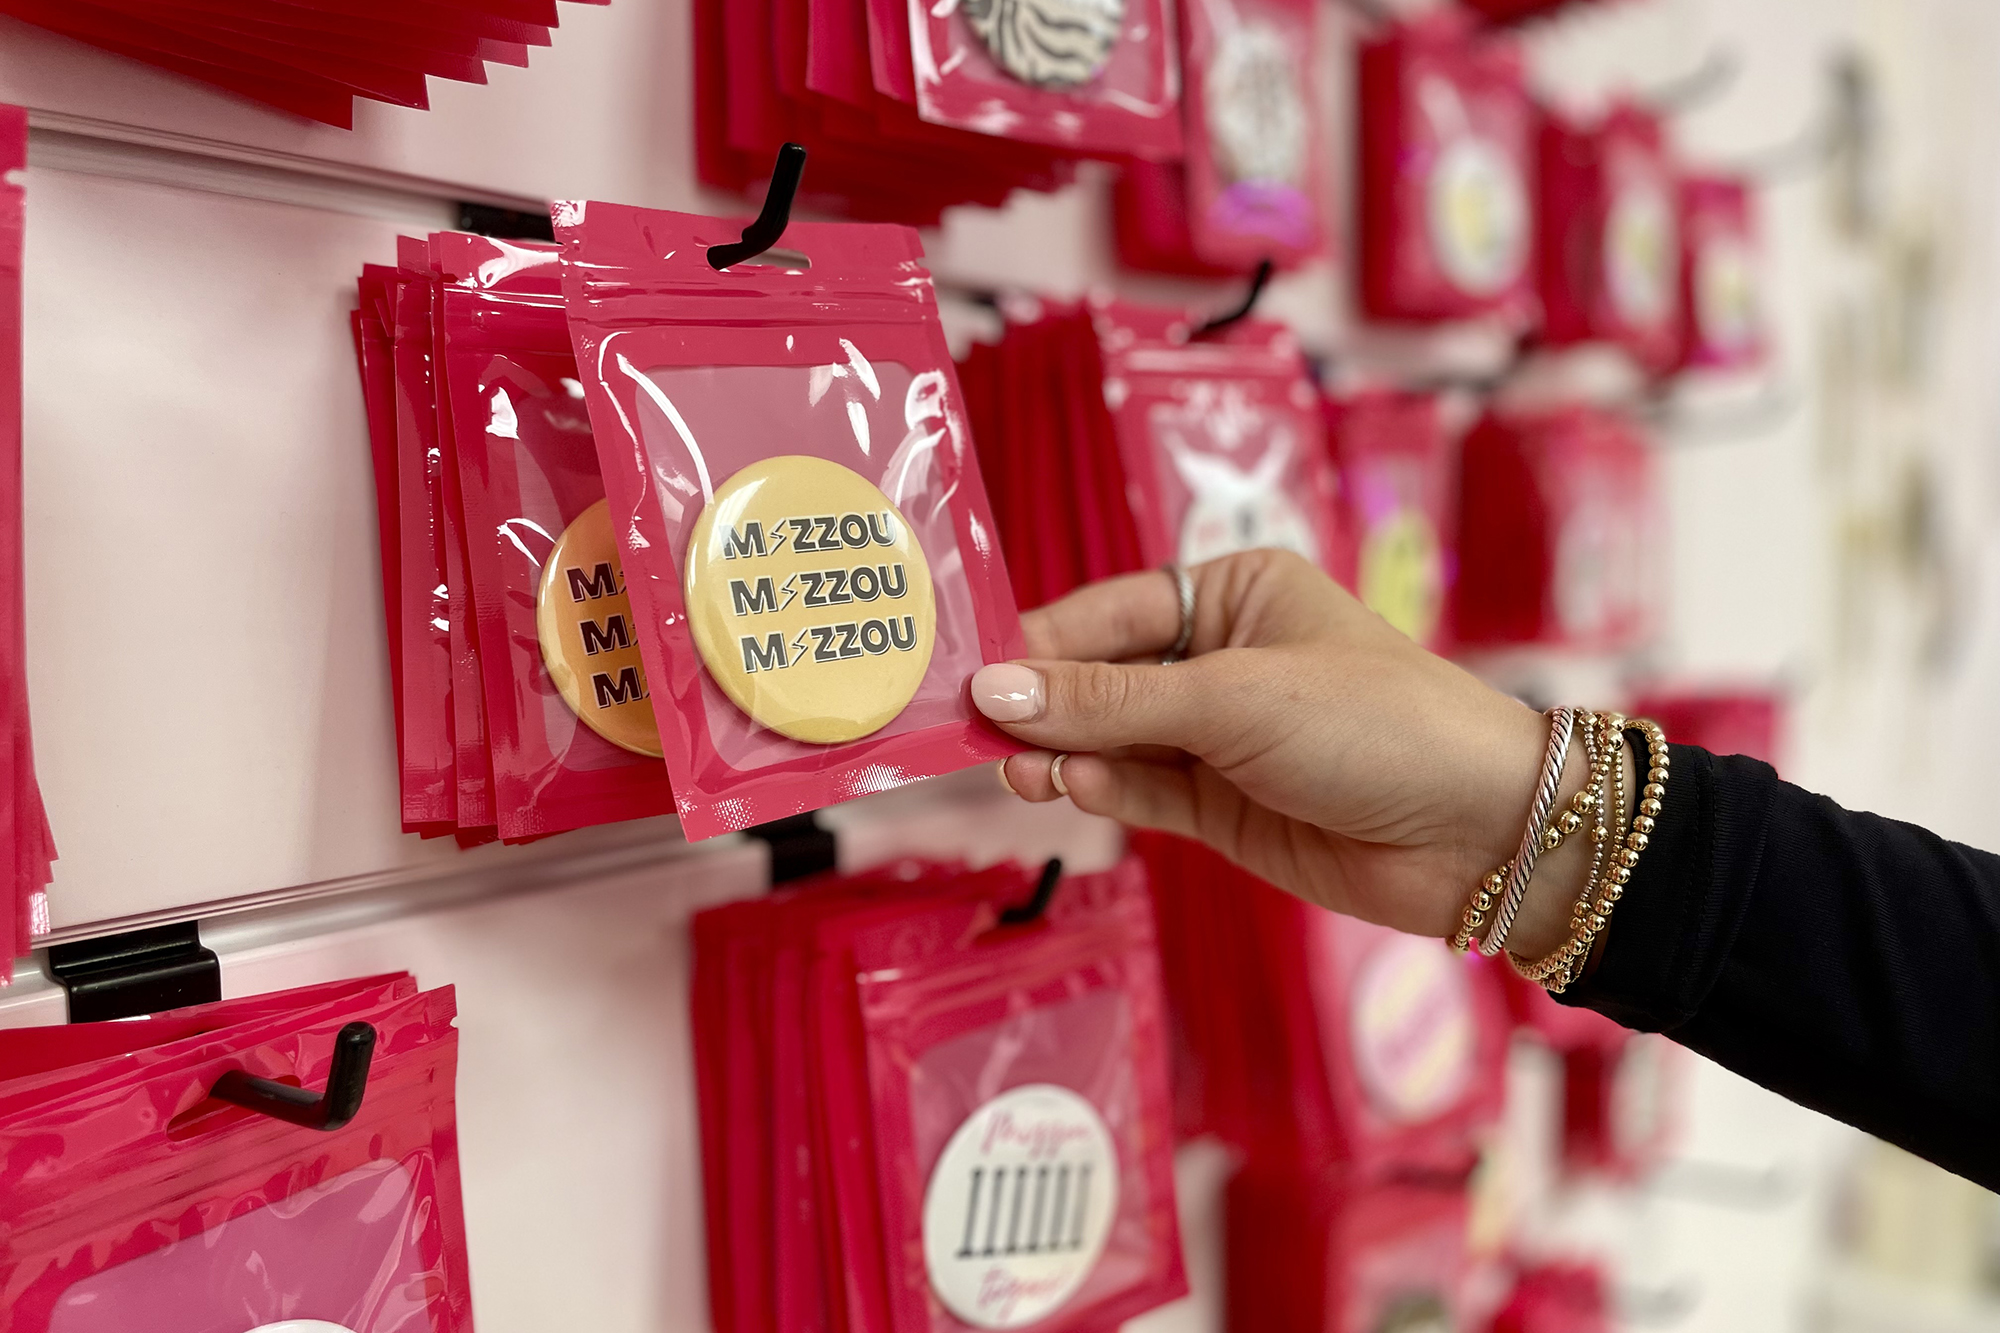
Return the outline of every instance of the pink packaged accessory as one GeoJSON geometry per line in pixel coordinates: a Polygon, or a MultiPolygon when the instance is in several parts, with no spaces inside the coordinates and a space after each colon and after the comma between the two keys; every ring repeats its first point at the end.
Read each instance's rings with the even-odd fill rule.
{"type": "Polygon", "coordinates": [[[857,936],[854,949],[867,1032],[892,1327],[902,1333],[986,1328],[1107,1329],[1185,1293],[1171,1168],[1172,1120],[1165,1069],[1164,1014],[1147,891],[1137,864],[1129,861],[1105,876],[1077,876],[1063,883],[1042,920],[1009,930],[988,905],[947,904],[857,936]]]}
{"type": "Polygon", "coordinates": [[[307,1321],[353,1333],[469,1333],[471,1323],[453,1105],[456,1038],[451,990],[422,993],[406,975],[343,983],[187,1010],[148,1020],[0,1032],[0,1130],[19,1150],[0,1163],[0,1327],[6,1333],[112,1333],[147,1326],[222,1333],[307,1321]],[[329,1084],[337,1041],[352,1052],[354,1024],[373,1032],[373,1054],[353,1117],[330,1133],[287,1122],[211,1094],[246,1076],[321,1089],[329,1084]]]}
{"type": "Polygon", "coordinates": [[[1615,1326],[1612,1294],[1606,1273],[1594,1262],[1569,1261],[1539,1263],[1522,1271],[1492,1324],[1493,1333],[1611,1333],[1615,1326]]]}
{"type": "Polygon", "coordinates": [[[708,261],[709,246],[737,242],[737,228],[716,219],[598,203],[556,206],[570,324],[659,730],[684,829],[699,839],[996,759],[1019,749],[971,708],[966,683],[979,666],[1022,654],[1019,622],[915,233],[886,225],[795,224],[784,237],[787,248],[718,272],[708,261]]]}
{"type": "Polygon", "coordinates": [[[1183,142],[1174,9],[1164,0],[974,0],[952,6],[932,5],[920,0],[869,0],[869,19],[885,92],[913,101],[925,121],[1056,147],[1083,156],[1129,156],[1168,161],[1181,156],[1183,142]],[[908,57],[903,60],[894,40],[899,26],[908,32],[908,57]],[[906,70],[915,72],[913,84],[903,84],[906,70]]]}
{"type": "Polygon", "coordinates": [[[1745,370],[1761,366],[1768,357],[1768,333],[1762,291],[1763,262],[1759,242],[1757,201],[1750,184],[1741,178],[1696,174],[1681,181],[1680,237],[1683,250],[1681,269],[1683,347],[1678,364],[1686,369],[1745,370]]]}
{"type": "Polygon", "coordinates": [[[1265,259],[1287,268],[1325,251],[1328,231],[1321,164],[1325,158],[1316,74],[1318,6],[1301,0],[1186,0],[1179,10],[1186,156],[1183,164],[1135,161],[1126,168],[1113,199],[1121,259],[1135,267],[1181,272],[1249,272],[1265,259]]]}
{"type": "Polygon", "coordinates": [[[1538,267],[1544,316],[1543,337],[1556,346],[1602,340],[1623,347],[1643,369],[1662,374],[1674,368],[1682,348],[1681,189],[1660,118],[1629,103],[1620,103],[1597,126],[1581,127],[1552,112],[1545,116],[1540,137],[1538,267]]]}
{"type": "Polygon", "coordinates": [[[1435,647],[1443,636],[1447,595],[1455,566],[1456,453],[1440,419],[1438,401],[1431,395],[1378,391],[1325,401],[1328,433],[1338,473],[1341,553],[1334,565],[1336,576],[1373,610],[1421,644],[1435,647]]]}
{"type": "Polygon", "coordinates": [[[1494,411],[1473,428],[1462,446],[1458,576],[1454,589],[1454,632],[1460,646],[1481,647],[1531,643],[1589,651],[1617,651],[1641,642],[1655,623],[1660,586],[1656,571],[1662,528],[1655,463],[1636,425],[1623,417],[1595,407],[1571,405],[1535,411],[1494,411]]]}
{"type": "MultiPolygon", "coordinates": [[[[667,769],[658,756],[632,751],[599,733],[566,701],[551,675],[540,622],[546,583],[572,573],[547,568],[567,532],[605,499],[602,479],[560,293],[558,257],[553,246],[512,243],[461,233],[434,233],[429,241],[443,277],[439,302],[448,409],[455,426],[456,481],[463,511],[499,835],[514,841],[591,824],[669,813],[674,807],[667,769]]],[[[616,608],[590,620],[595,636],[586,647],[606,663],[630,657],[629,615],[616,608]]],[[[587,596],[605,593],[597,569],[579,566],[573,574],[587,596]]]]}
{"type": "Polygon", "coordinates": [[[1399,24],[1362,47],[1359,66],[1361,293],[1367,313],[1381,319],[1425,322],[1490,317],[1524,328],[1535,311],[1534,195],[1537,114],[1528,94],[1521,51],[1512,41],[1479,34],[1461,14],[1439,10],[1399,24]]]}
{"type": "Polygon", "coordinates": [[[56,854],[35,773],[26,672],[23,536],[22,265],[26,196],[19,177],[27,162],[28,118],[23,108],[0,105],[0,718],[8,756],[6,781],[0,788],[0,921],[0,987],[9,982],[13,960],[29,951],[34,936],[50,928],[46,890],[56,854]]]}
{"type": "Polygon", "coordinates": [[[1328,455],[1317,395],[1292,332],[1278,323],[1246,318],[1213,336],[1194,337],[1186,315],[1113,300],[1092,300],[1089,313],[1103,354],[1102,400],[1111,414],[1145,564],[1197,564],[1235,551],[1266,547],[1290,550],[1325,569],[1335,551],[1334,474],[1328,455]]]}
{"type": "Polygon", "coordinates": [[[1788,696],[1783,688],[1670,686],[1656,682],[1635,695],[1629,714],[1655,720],[1675,743],[1695,745],[1720,755],[1743,754],[1780,767],[1784,755],[1788,696]]]}
{"type": "Polygon", "coordinates": [[[849,878],[826,877],[775,897],[716,908],[695,918],[694,1014],[709,1226],[712,1315],[718,1330],[1103,1329],[1182,1294],[1158,975],[1142,878],[1131,862],[1108,875],[1039,878],[1010,863],[973,873],[958,865],[901,861],[849,878]],[[983,1234],[965,1255],[965,1215],[985,1222],[1002,1167],[1023,1193],[1017,1216],[1004,1198],[990,1255],[983,1234]],[[982,1207],[961,1196],[972,1171],[979,1172],[982,1207]]]}

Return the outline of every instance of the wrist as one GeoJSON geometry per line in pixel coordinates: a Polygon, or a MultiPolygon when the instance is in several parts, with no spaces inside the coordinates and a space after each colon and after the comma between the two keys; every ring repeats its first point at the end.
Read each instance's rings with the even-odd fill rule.
{"type": "MultiPolygon", "coordinates": [[[[1595,846],[1587,835],[1567,839],[1558,849],[1541,855],[1508,941],[1508,950],[1523,959],[1542,958],[1561,946],[1572,932],[1571,920],[1578,900],[1587,889],[1595,846]]],[[[1615,762],[1622,766],[1623,782],[1617,785],[1624,798],[1623,808],[1610,812],[1610,828],[1618,830],[1626,827],[1637,792],[1638,767],[1631,747],[1621,734],[1615,762]]],[[[1590,766],[1584,759],[1580,732],[1564,769],[1558,807],[1580,792],[1589,778],[1590,766]]]]}

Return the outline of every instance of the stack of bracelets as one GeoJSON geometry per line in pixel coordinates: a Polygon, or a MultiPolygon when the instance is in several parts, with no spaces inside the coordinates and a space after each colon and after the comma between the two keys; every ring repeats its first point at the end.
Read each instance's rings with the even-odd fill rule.
{"type": "Polygon", "coordinates": [[[1472,896],[1451,945],[1462,952],[1478,940],[1481,954],[1490,957],[1502,952],[1525,897],[1538,856],[1555,850],[1588,823],[1594,849],[1589,876],[1571,914],[1569,939],[1548,956],[1531,962],[1509,952],[1508,959],[1519,974],[1559,994],[1578,978],[1650,839],[1669,777],[1669,753],[1663,732],[1652,722],[1560,706],[1548,711],[1551,724],[1548,751],[1520,849],[1514,859],[1485,877],[1472,896]],[[1648,770],[1630,826],[1622,828],[1626,794],[1622,749],[1627,732],[1642,734],[1648,745],[1648,770]],[[1591,770],[1584,786],[1559,815],[1554,809],[1572,739],[1579,730],[1591,770]]]}

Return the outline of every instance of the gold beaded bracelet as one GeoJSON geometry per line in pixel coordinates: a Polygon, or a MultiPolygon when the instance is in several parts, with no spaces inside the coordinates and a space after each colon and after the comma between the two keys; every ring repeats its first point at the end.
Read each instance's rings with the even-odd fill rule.
{"type": "MultiPolygon", "coordinates": [[[[1591,762],[1591,772],[1582,789],[1572,798],[1569,809],[1550,821],[1542,836],[1542,851],[1553,852],[1582,827],[1593,811],[1601,811],[1599,792],[1603,785],[1607,764],[1603,747],[1596,744],[1593,734],[1605,716],[1579,711],[1576,724],[1584,735],[1586,750],[1591,762]]],[[[1463,952],[1469,949],[1504,890],[1513,865],[1512,860],[1487,875],[1473,894],[1463,914],[1460,927],[1450,942],[1453,949],[1463,952]]]]}
{"type": "MultiPolygon", "coordinates": [[[[1559,994],[1577,980],[1651,840],[1670,775],[1670,755],[1664,732],[1655,723],[1607,715],[1602,750],[1619,757],[1627,731],[1637,731],[1647,739],[1648,768],[1637,806],[1618,849],[1600,864],[1593,864],[1593,873],[1572,912],[1570,938],[1554,952],[1539,961],[1525,962],[1510,952],[1509,959],[1519,974],[1559,994]]],[[[1622,762],[1613,764],[1609,807],[1612,819],[1622,820],[1624,802],[1622,762]]],[[[1600,854],[1616,840],[1607,823],[1601,822],[1592,834],[1598,838],[1600,854]]]]}

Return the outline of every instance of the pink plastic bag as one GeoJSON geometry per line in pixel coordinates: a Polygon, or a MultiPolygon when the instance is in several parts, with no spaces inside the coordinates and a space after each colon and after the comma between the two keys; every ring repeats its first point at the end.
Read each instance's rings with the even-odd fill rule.
{"type": "Polygon", "coordinates": [[[1164,1003],[1147,890],[1139,863],[1129,860],[1106,875],[1066,879],[1042,922],[999,930],[995,903],[948,903],[857,934],[854,949],[867,1036],[889,1302],[896,1333],[957,1333],[974,1328],[1107,1329],[1185,1293],[1172,1173],[1172,1115],[1165,1063],[1164,1003]]]}
{"type": "Polygon", "coordinates": [[[1269,547],[1291,550],[1325,569],[1335,552],[1334,474],[1327,452],[1319,402],[1292,332],[1270,321],[1245,320],[1215,338],[1190,338],[1185,314],[1101,299],[1091,310],[1103,357],[1103,399],[1111,411],[1146,565],[1195,564],[1241,550],[1269,547]]]}
{"type": "Polygon", "coordinates": [[[1762,365],[1769,355],[1768,332],[1762,292],[1763,258],[1760,252],[1756,199],[1748,182],[1739,178],[1700,174],[1681,181],[1682,302],[1682,367],[1745,371],[1762,365]]]}
{"type": "Polygon", "coordinates": [[[738,227],[716,219],[597,203],[556,206],[570,322],[671,780],[688,837],[703,838],[996,759],[1019,749],[972,709],[966,683],[980,665],[1021,655],[1019,624],[916,234],[898,227],[794,223],[774,261],[715,271],[705,258],[709,245],[737,240],[738,227]],[[931,584],[936,633],[926,661],[924,580],[931,584]],[[763,513],[764,498],[789,494],[798,513],[763,513]],[[796,702],[818,690],[820,713],[796,702]]]}
{"type": "MultiPolygon", "coordinates": [[[[154,1043],[138,1047],[121,1031],[108,1054],[95,1034],[123,1023],[72,1027],[84,1062],[48,1069],[51,1034],[28,1039],[43,1049],[40,1073],[0,1084],[0,1126],[19,1149],[0,1162],[0,1329],[7,1333],[114,1333],[145,1326],[222,1333],[313,1319],[356,1333],[468,1333],[471,1327],[453,1107],[456,1038],[450,989],[416,995],[407,977],[377,979],[190,1011],[137,1025],[154,1043]],[[323,1086],[336,1032],[356,1020],[373,1025],[378,1038],[361,1109],[349,1126],[321,1134],[209,1098],[209,1090],[225,1071],[323,1086]]],[[[0,1033],[0,1071],[23,1067],[17,1033],[0,1033]]]]}
{"type": "Polygon", "coordinates": [[[947,7],[924,0],[870,0],[871,31],[879,61],[877,86],[888,95],[914,103],[925,121],[1057,147],[1085,156],[1133,156],[1158,160],[1178,158],[1183,144],[1174,12],[1164,0],[975,0],[947,7]],[[907,34],[908,58],[895,48],[899,28],[907,34]]]}
{"type": "MultiPolygon", "coordinates": [[[[562,698],[546,666],[537,617],[546,561],[566,529],[605,497],[588,416],[578,395],[578,376],[559,287],[559,258],[552,247],[513,244],[461,233],[435,233],[430,241],[445,279],[441,299],[444,357],[467,545],[499,834],[512,841],[592,824],[670,813],[675,805],[664,762],[620,747],[587,726],[562,698]]],[[[608,646],[630,631],[616,617],[601,622],[608,646]]]]}
{"type": "Polygon", "coordinates": [[[1528,94],[1520,49],[1509,40],[1475,34],[1464,17],[1445,9],[1399,24],[1362,48],[1359,65],[1361,292],[1367,313],[1385,320],[1432,321],[1493,317],[1524,327],[1535,309],[1533,188],[1535,177],[1536,113],[1528,94]]]}
{"type": "Polygon", "coordinates": [[[1341,555],[1335,562],[1335,575],[1373,610],[1421,644],[1435,647],[1442,636],[1447,596],[1456,561],[1454,548],[1455,452],[1439,418],[1438,401],[1430,395],[1376,391],[1326,403],[1329,436],[1338,469],[1341,555]]]}
{"type": "Polygon", "coordinates": [[[1493,412],[1473,429],[1463,444],[1458,549],[1462,553],[1452,606],[1457,642],[1468,647],[1534,644],[1604,652],[1627,649],[1642,641],[1657,621],[1663,524],[1655,464],[1635,424],[1603,409],[1575,405],[1534,412],[1493,412]]]}

